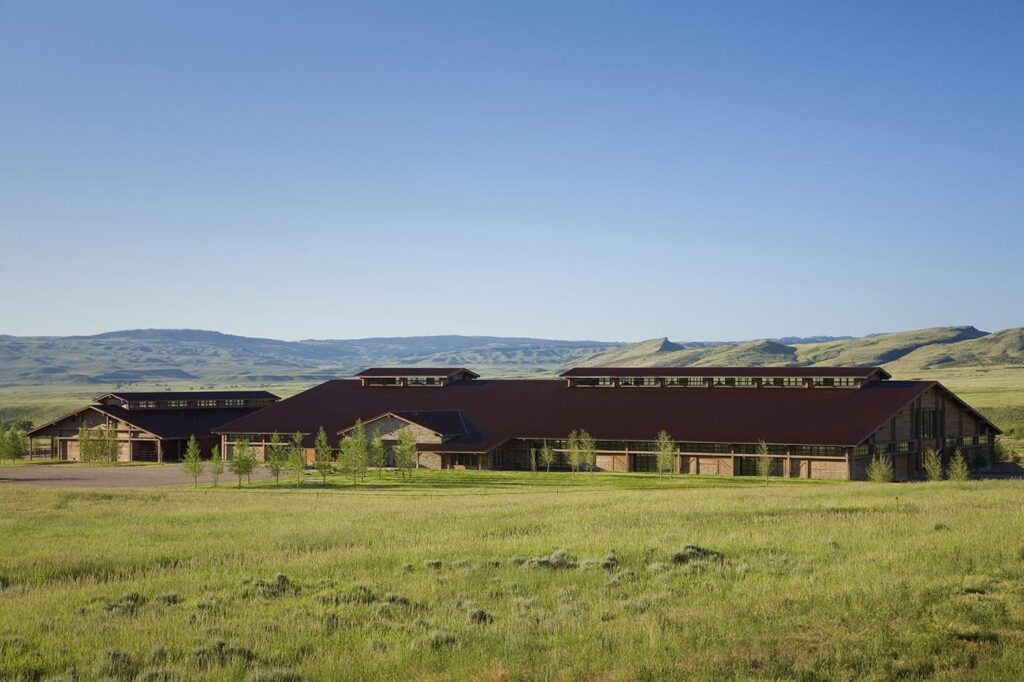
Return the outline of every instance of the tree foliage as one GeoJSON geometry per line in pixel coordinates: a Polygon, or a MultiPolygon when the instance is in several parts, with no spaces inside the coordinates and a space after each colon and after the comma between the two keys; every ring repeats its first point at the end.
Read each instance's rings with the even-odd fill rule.
{"type": "Polygon", "coordinates": [[[772,460],[770,450],[764,440],[761,440],[758,445],[756,455],[756,472],[759,477],[763,477],[765,481],[765,485],[768,486],[770,478],[772,466],[772,460]]]}
{"type": "Polygon", "coordinates": [[[247,439],[242,439],[235,442],[232,451],[232,455],[228,465],[231,472],[238,477],[238,487],[241,487],[242,478],[250,476],[257,463],[256,458],[250,443],[247,439]]]}
{"type": "Polygon", "coordinates": [[[361,420],[357,419],[355,425],[348,434],[342,440],[340,447],[341,469],[352,476],[354,486],[358,483],[359,478],[364,478],[368,454],[368,445],[365,430],[361,420]]]}
{"type": "Polygon", "coordinates": [[[198,477],[202,474],[204,467],[204,463],[201,459],[200,454],[200,447],[194,435],[191,435],[187,443],[183,461],[183,468],[186,473],[193,476],[195,487],[198,487],[198,477]]]}
{"type": "Polygon", "coordinates": [[[12,425],[9,429],[5,430],[0,429],[0,460],[5,459],[14,461],[23,456],[26,449],[25,439],[17,429],[17,427],[12,425]]]}
{"type": "Polygon", "coordinates": [[[297,431],[291,438],[287,451],[287,463],[295,480],[296,488],[300,487],[302,478],[306,469],[305,450],[303,444],[303,434],[297,431]]]}
{"type": "Polygon", "coordinates": [[[334,469],[333,452],[325,429],[321,426],[318,430],[314,444],[314,466],[322,478],[322,483],[326,486],[326,478],[334,469]]]}
{"type": "Polygon", "coordinates": [[[219,445],[214,445],[211,450],[210,471],[213,481],[213,485],[217,487],[220,477],[224,471],[224,462],[219,445]]]}
{"type": "Polygon", "coordinates": [[[275,486],[279,486],[280,475],[287,465],[288,451],[288,447],[278,433],[274,432],[265,450],[264,462],[264,466],[271,474],[275,479],[275,486]]]}
{"type": "Polygon", "coordinates": [[[867,467],[867,475],[869,480],[873,482],[880,483],[892,482],[894,479],[894,468],[892,460],[889,456],[876,454],[872,458],[867,467]]]}
{"type": "Polygon", "coordinates": [[[923,464],[928,481],[940,481],[943,477],[943,468],[940,454],[934,449],[925,450],[923,464]]]}
{"type": "Polygon", "coordinates": [[[949,480],[954,481],[961,482],[969,480],[969,469],[966,461],[960,448],[956,448],[953,458],[950,461],[947,474],[949,480]]]}
{"type": "Polygon", "coordinates": [[[596,471],[596,443],[594,438],[584,429],[579,429],[577,437],[577,444],[580,451],[580,459],[581,463],[589,468],[591,472],[596,471]]]}
{"type": "Polygon", "coordinates": [[[368,445],[368,462],[369,466],[378,469],[378,477],[381,477],[384,469],[387,463],[387,450],[382,435],[378,429],[374,429],[368,445]]]}
{"type": "Polygon", "coordinates": [[[538,454],[540,464],[545,466],[547,472],[550,472],[550,468],[555,460],[555,451],[549,442],[544,440],[538,454]]]}
{"type": "Polygon", "coordinates": [[[658,433],[656,441],[657,451],[657,465],[659,477],[663,477],[665,471],[673,472],[675,467],[675,462],[677,458],[678,448],[667,431],[663,430],[658,433]]]}
{"type": "Polygon", "coordinates": [[[396,465],[402,475],[411,478],[413,469],[415,466],[417,455],[417,443],[414,435],[410,429],[403,429],[399,431],[397,442],[394,449],[394,456],[396,465]]]}

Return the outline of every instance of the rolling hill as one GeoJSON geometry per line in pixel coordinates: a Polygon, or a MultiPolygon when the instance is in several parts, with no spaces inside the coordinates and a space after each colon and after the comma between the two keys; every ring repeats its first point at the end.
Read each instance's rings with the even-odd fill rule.
{"type": "Polygon", "coordinates": [[[988,333],[969,326],[934,328],[861,337],[789,344],[771,340],[708,344],[678,344],[663,338],[623,346],[586,359],[583,364],[591,366],[627,366],[646,367],[669,366],[833,366],[882,365],[901,375],[923,370],[962,367],[1024,365],[1024,328],[1014,328],[995,333],[988,333]]]}
{"type": "Polygon", "coordinates": [[[288,341],[246,337],[199,330],[127,330],[88,336],[54,337],[26,337],[0,336],[0,385],[95,384],[154,384],[183,381],[211,384],[310,382],[349,375],[371,365],[466,365],[493,375],[525,375],[550,372],[563,365],[621,345],[609,342],[548,340],[524,338],[474,336],[446,336],[288,341]]]}
{"type": "Polygon", "coordinates": [[[673,342],[665,337],[637,343],[475,336],[445,336],[287,341],[237,336],[202,330],[128,330],[88,336],[52,337],[0,336],[0,386],[34,386],[80,384],[160,385],[185,382],[195,385],[275,384],[319,381],[353,373],[371,365],[465,365],[487,376],[551,376],[569,365],[610,366],[773,366],[884,365],[904,377],[916,371],[973,366],[1024,365],[1024,327],[989,334],[969,326],[935,328],[851,338],[761,340],[737,342],[673,342]]]}

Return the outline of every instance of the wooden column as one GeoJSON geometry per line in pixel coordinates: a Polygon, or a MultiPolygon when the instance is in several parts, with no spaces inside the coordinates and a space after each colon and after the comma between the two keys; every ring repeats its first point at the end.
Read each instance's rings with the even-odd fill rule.
{"type": "Polygon", "coordinates": [[[157,459],[158,463],[163,463],[163,454],[162,441],[158,439],[157,442],[157,459]]]}

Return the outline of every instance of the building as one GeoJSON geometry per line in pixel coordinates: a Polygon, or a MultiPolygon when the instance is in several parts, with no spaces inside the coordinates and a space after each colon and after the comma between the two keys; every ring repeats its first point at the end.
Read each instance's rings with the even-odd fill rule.
{"type": "Polygon", "coordinates": [[[223,436],[222,451],[230,457],[234,443],[245,438],[262,458],[272,433],[303,433],[307,449],[322,426],[335,445],[361,419],[368,433],[378,430],[391,446],[402,429],[409,429],[418,440],[418,466],[438,468],[495,469],[531,469],[531,451],[547,441],[553,445],[564,469],[567,434],[585,428],[597,441],[597,468],[612,471],[654,471],[657,433],[665,429],[679,446],[675,471],[697,474],[742,475],[755,473],[758,443],[766,442],[776,475],[810,478],[864,479],[873,454],[891,456],[898,480],[921,477],[924,451],[933,447],[948,456],[958,447],[974,462],[991,455],[998,428],[936,381],[895,381],[878,367],[808,368],[574,368],[551,380],[486,380],[463,368],[373,368],[349,380],[332,380],[213,430],[223,436]]]}
{"type": "Polygon", "coordinates": [[[81,458],[79,435],[82,426],[106,434],[110,428],[117,431],[118,461],[177,461],[181,459],[188,439],[194,434],[205,454],[220,441],[211,429],[275,403],[279,397],[265,391],[216,391],[212,392],[118,392],[101,395],[90,405],[29,431],[26,436],[31,440],[44,439],[50,441],[50,450],[57,459],[77,461],[81,458]]]}

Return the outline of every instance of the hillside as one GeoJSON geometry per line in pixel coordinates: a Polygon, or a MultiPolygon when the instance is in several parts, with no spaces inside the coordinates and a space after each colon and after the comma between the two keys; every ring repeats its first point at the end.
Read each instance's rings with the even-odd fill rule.
{"type": "Polygon", "coordinates": [[[177,381],[192,381],[213,384],[308,382],[349,375],[365,367],[376,365],[466,365],[493,375],[547,373],[579,359],[620,346],[616,343],[477,336],[448,336],[287,341],[245,337],[200,330],[127,330],[88,336],[56,337],[26,337],[0,336],[0,385],[97,384],[129,383],[150,384],[177,381]]]}
{"type": "Polygon", "coordinates": [[[1024,328],[1014,328],[979,337],[947,344],[935,344],[919,348],[897,360],[891,366],[898,370],[925,369],[942,369],[952,367],[1001,365],[1024,365],[1024,328]]]}
{"type": "Polygon", "coordinates": [[[200,330],[134,330],[73,337],[26,337],[0,336],[0,386],[95,385],[155,385],[187,383],[194,386],[260,384],[308,383],[351,374],[365,367],[384,365],[465,365],[487,376],[551,376],[570,365],[609,366],[748,366],[885,365],[901,375],[920,371],[971,366],[1024,365],[1024,328],[1010,329],[990,334],[969,326],[935,328],[855,338],[829,338],[817,342],[786,343],[779,339],[736,342],[673,342],[664,337],[638,343],[554,340],[512,337],[446,336],[287,341],[245,337],[200,330]]]}
{"type": "Polygon", "coordinates": [[[882,365],[899,374],[928,369],[975,366],[999,366],[1024,364],[1024,328],[1014,328],[991,334],[969,326],[934,328],[808,343],[789,344],[770,340],[707,344],[675,344],[663,338],[622,346],[587,359],[585,364],[592,366],[835,366],[882,365]]]}

